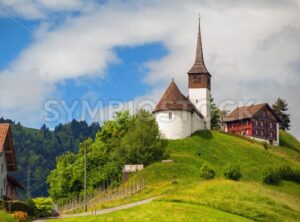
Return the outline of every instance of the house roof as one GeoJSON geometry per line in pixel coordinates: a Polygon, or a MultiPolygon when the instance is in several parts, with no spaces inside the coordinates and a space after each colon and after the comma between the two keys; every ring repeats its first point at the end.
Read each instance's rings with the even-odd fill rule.
{"type": "Polygon", "coordinates": [[[228,115],[224,118],[223,122],[229,122],[239,120],[246,119],[254,117],[257,112],[266,107],[267,109],[271,111],[271,112],[278,121],[280,121],[280,119],[274,112],[270,106],[266,103],[261,103],[263,104],[259,104],[247,106],[238,107],[234,110],[228,115]]]}
{"type": "Polygon", "coordinates": [[[182,94],[176,84],[173,80],[160,100],[155,109],[153,112],[163,111],[172,110],[183,110],[192,112],[196,112],[201,118],[203,117],[201,114],[191,102],[189,99],[182,94]]]}
{"type": "Polygon", "coordinates": [[[207,75],[211,76],[208,71],[206,67],[205,66],[203,56],[202,42],[201,37],[200,23],[200,19],[199,18],[199,23],[198,34],[197,43],[196,54],[195,61],[192,67],[189,71],[188,74],[209,74],[207,75]]]}
{"type": "Polygon", "coordinates": [[[5,155],[6,160],[7,168],[9,171],[13,171],[17,170],[16,162],[15,153],[12,140],[11,129],[10,124],[6,123],[0,123],[0,153],[4,153],[5,155]]]}
{"type": "Polygon", "coordinates": [[[7,175],[7,179],[9,183],[10,183],[16,187],[19,187],[21,189],[25,190],[25,189],[24,185],[17,181],[13,176],[9,175],[7,175]]]}

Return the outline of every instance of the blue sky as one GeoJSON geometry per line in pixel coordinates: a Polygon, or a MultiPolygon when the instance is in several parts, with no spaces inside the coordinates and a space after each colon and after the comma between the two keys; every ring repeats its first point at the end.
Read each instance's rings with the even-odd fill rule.
{"type": "Polygon", "coordinates": [[[201,28],[205,63],[212,76],[212,93],[219,108],[231,110],[237,106],[263,102],[273,103],[277,97],[282,97],[288,102],[292,121],[292,132],[300,138],[300,118],[298,98],[300,91],[300,23],[300,0],[279,0],[275,2],[267,0],[228,0],[219,2],[191,0],[184,1],[158,0],[123,1],[70,0],[68,1],[48,0],[8,1],[0,0],[0,116],[17,120],[30,127],[39,127],[44,123],[52,127],[59,122],[66,122],[72,118],[92,120],[81,115],[80,105],[86,100],[92,106],[95,101],[100,100],[104,102],[101,111],[114,111],[109,101],[116,100],[126,107],[133,103],[132,112],[148,100],[154,107],[173,77],[183,93],[187,96],[187,72],[193,63],[195,54],[198,13],[201,12],[201,28]],[[49,111],[46,107],[53,99],[59,103],[51,106],[59,111],[58,119],[48,121],[49,111]],[[68,116],[62,105],[63,101],[69,104],[75,101],[80,101],[73,114],[68,116]]]}

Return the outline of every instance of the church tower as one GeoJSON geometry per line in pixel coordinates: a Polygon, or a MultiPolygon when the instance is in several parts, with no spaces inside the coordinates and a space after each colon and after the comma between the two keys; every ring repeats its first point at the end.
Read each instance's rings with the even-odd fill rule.
{"type": "Polygon", "coordinates": [[[188,71],[188,77],[189,99],[203,116],[205,121],[205,128],[210,130],[211,126],[210,122],[211,118],[210,111],[211,89],[211,76],[205,66],[203,56],[203,52],[201,38],[200,21],[199,17],[199,22],[198,35],[196,53],[195,61],[191,69],[188,71]]]}

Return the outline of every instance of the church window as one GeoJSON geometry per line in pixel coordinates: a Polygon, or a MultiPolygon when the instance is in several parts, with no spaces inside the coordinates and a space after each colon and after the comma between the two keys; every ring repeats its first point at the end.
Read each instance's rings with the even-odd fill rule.
{"type": "Polygon", "coordinates": [[[194,83],[197,83],[197,77],[195,75],[193,79],[194,83]]]}
{"type": "Polygon", "coordinates": [[[198,77],[198,83],[201,83],[201,77],[198,77]]]}
{"type": "Polygon", "coordinates": [[[172,112],[169,112],[169,118],[171,121],[172,117],[172,112]]]}

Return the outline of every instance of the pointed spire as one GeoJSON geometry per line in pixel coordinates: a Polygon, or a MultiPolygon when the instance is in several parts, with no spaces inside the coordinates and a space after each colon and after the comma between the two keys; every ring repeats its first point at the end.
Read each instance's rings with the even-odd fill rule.
{"type": "Polygon", "coordinates": [[[200,19],[200,15],[199,14],[198,31],[197,44],[196,51],[196,55],[194,64],[188,73],[194,73],[192,74],[203,73],[208,73],[208,71],[205,66],[203,56],[202,42],[201,37],[200,19]]]}

